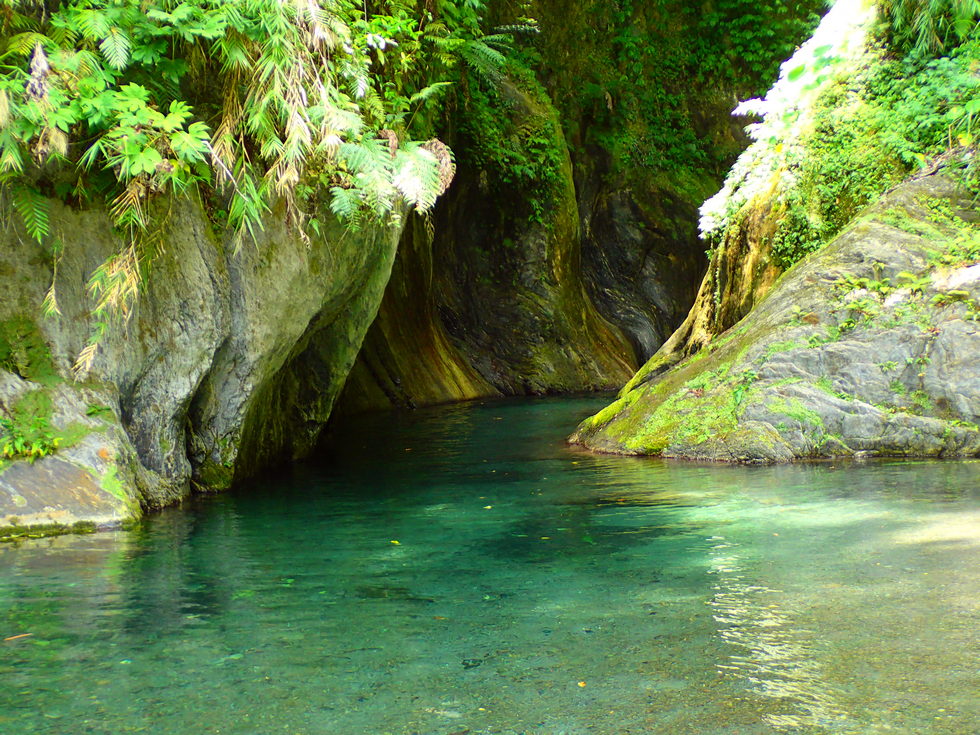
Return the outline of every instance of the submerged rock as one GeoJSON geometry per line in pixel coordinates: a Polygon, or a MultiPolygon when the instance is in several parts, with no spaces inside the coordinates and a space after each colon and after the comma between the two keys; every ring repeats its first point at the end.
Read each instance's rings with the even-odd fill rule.
{"type": "Polygon", "coordinates": [[[856,456],[974,456],[980,454],[980,324],[980,270],[974,265],[980,255],[980,229],[971,199],[951,178],[940,174],[906,182],[856,219],[840,237],[787,272],[749,315],[692,357],[658,375],[663,355],[657,354],[623,391],[618,401],[582,424],[570,441],[601,451],[709,460],[778,462],[801,458],[856,456]]]}

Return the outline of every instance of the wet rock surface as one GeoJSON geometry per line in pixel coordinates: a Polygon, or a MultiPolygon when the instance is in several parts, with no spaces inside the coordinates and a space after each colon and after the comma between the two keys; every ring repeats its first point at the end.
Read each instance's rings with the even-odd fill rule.
{"type": "Polygon", "coordinates": [[[974,359],[980,349],[980,269],[972,263],[970,246],[978,235],[971,199],[950,177],[935,175],[904,183],[855,221],[838,239],[788,272],[755,310],[699,353],[662,374],[642,370],[614,405],[583,423],[571,440],[601,451],[723,461],[785,461],[799,458],[891,456],[951,457],[980,455],[980,364],[974,359]]]}

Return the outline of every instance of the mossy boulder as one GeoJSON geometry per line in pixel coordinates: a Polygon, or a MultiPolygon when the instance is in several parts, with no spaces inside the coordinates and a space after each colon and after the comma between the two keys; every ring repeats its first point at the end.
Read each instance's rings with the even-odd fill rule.
{"type": "Polygon", "coordinates": [[[672,367],[659,354],[627,385],[617,402],[581,425],[571,441],[602,451],[724,461],[784,461],[793,459],[848,456],[974,456],[980,454],[980,324],[980,230],[971,197],[949,176],[938,174],[907,181],[855,220],[838,238],[788,271],[750,314],[695,355],[672,367]]]}
{"type": "Polygon", "coordinates": [[[70,527],[79,520],[111,525],[187,496],[193,486],[202,490],[221,489],[274,463],[303,456],[312,450],[377,310],[391,270],[401,227],[377,226],[350,233],[324,213],[320,232],[307,240],[286,225],[283,211],[271,212],[255,241],[236,251],[223,231],[215,229],[199,203],[189,199],[178,202],[163,216],[165,236],[128,319],[111,324],[90,366],[80,375],[71,369],[93,330],[92,303],[84,287],[95,269],[123,246],[105,214],[97,209],[75,210],[51,201],[51,231],[61,244],[57,257],[13,227],[0,242],[0,271],[6,296],[0,305],[0,421],[0,444],[10,439],[9,457],[0,460],[0,524],[21,527],[42,524],[70,527]],[[41,303],[52,282],[61,315],[41,317],[41,303]]]}

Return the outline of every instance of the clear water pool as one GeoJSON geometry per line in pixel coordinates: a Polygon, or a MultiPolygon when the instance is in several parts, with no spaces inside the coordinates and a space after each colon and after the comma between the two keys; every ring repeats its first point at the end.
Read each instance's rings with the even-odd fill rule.
{"type": "Polygon", "coordinates": [[[702,466],[588,455],[565,447],[562,438],[603,400],[568,399],[477,404],[360,419],[324,450],[323,462],[282,470],[237,493],[205,499],[150,517],[136,530],[0,546],[0,638],[23,636],[0,643],[0,733],[110,733],[288,735],[637,734],[693,735],[840,734],[977,735],[980,720],[980,463],[889,462],[759,467],[702,466]]]}

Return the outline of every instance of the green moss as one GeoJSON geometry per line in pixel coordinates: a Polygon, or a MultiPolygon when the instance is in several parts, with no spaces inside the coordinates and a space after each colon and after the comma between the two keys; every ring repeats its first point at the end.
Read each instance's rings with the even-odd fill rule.
{"type": "Polygon", "coordinates": [[[25,318],[15,318],[0,323],[0,368],[16,374],[25,379],[47,386],[55,385],[62,381],[55,369],[48,346],[44,341],[37,326],[32,320],[25,318]]]}
{"type": "Polygon", "coordinates": [[[842,400],[849,401],[853,401],[858,400],[856,396],[843,391],[839,391],[835,389],[832,379],[826,376],[822,376],[812,383],[815,387],[827,394],[842,400]]]}
{"type": "Polygon", "coordinates": [[[974,423],[962,420],[952,420],[948,422],[953,426],[964,429],[968,431],[975,432],[980,432],[980,426],[974,423]]]}
{"type": "Polygon", "coordinates": [[[817,379],[814,383],[815,387],[831,395],[837,395],[833,385],[833,381],[827,376],[824,376],[817,379]]]}
{"type": "Polygon", "coordinates": [[[631,449],[640,450],[650,454],[660,454],[671,445],[683,442],[698,445],[712,437],[726,434],[734,430],[737,425],[734,413],[735,405],[729,396],[714,394],[704,397],[698,397],[678,393],[665,400],[649,418],[638,434],[627,441],[626,446],[631,449]]]}
{"type": "Polygon", "coordinates": [[[738,416],[752,396],[752,385],[758,377],[752,370],[732,375],[733,362],[726,362],[711,370],[701,372],[672,392],[665,382],[658,386],[665,395],[645,423],[624,440],[628,449],[649,454],[661,454],[672,445],[695,447],[716,439],[723,439],[738,430],[738,416]]]}
{"type": "Polygon", "coordinates": [[[217,490],[223,490],[228,488],[233,484],[234,476],[234,468],[225,466],[214,462],[205,462],[197,469],[197,481],[201,488],[208,491],[217,490]]]}
{"type": "Polygon", "coordinates": [[[98,418],[107,421],[111,421],[114,417],[114,413],[111,407],[101,404],[88,404],[86,410],[86,415],[93,418],[98,418]]]}
{"type": "Polygon", "coordinates": [[[774,413],[781,414],[802,424],[807,424],[816,428],[824,429],[824,424],[823,419],[814,411],[808,408],[798,398],[793,398],[788,400],[778,399],[772,400],[767,404],[767,408],[774,413]]]}
{"type": "Polygon", "coordinates": [[[803,348],[808,346],[807,342],[801,339],[793,339],[784,341],[771,343],[767,346],[761,362],[768,361],[773,355],[777,354],[803,348]]]}
{"type": "Polygon", "coordinates": [[[91,521],[80,521],[70,525],[62,524],[45,524],[26,526],[16,524],[5,526],[0,526],[0,543],[9,542],[15,542],[71,534],[89,534],[97,531],[97,526],[91,521]]]}
{"type": "Polygon", "coordinates": [[[582,429],[589,431],[599,428],[610,422],[611,420],[634,404],[641,394],[640,391],[635,390],[628,393],[583,422],[582,429]]]}
{"type": "Polygon", "coordinates": [[[947,239],[946,234],[932,222],[922,220],[903,208],[893,207],[882,213],[875,215],[874,219],[907,233],[937,241],[943,241],[947,239]]]}
{"type": "Polygon", "coordinates": [[[117,499],[123,502],[130,517],[134,519],[140,517],[141,511],[138,501],[127,490],[119,476],[117,466],[111,465],[100,479],[100,485],[102,489],[117,499]]]}
{"type": "Polygon", "coordinates": [[[115,466],[111,466],[102,477],[100,484],[103,489],[118,499],[124,501],[128,501],[129,497],[126,492],[121,481],[118,477],[118,468],[115,466]]]}

